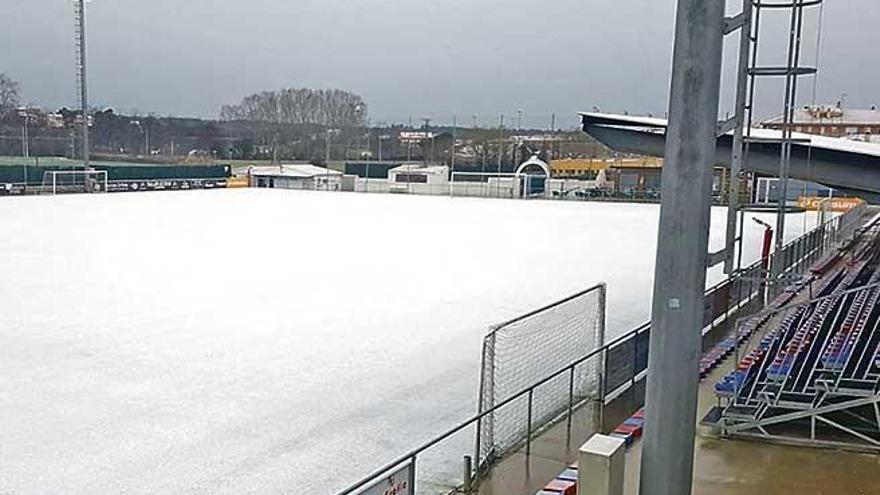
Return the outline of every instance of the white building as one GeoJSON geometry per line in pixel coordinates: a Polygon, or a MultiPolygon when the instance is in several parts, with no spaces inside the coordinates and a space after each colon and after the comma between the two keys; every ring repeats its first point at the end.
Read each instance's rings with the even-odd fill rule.
{"type": "Polygon", "coordinates": [[[397,192],[419,194],[444,194],[448,192],[449,176],[449,167],[436,165],[405,164],[388,171],[389,192],[397,192]]]}
{"type": "Polygon", "coordinates": [[[250,187],[307,190],[338,191],[342,190],[342,172],[307,164],[301,164],[289,165],[283,164],[278,166],[265,166],[249,167],[248,174],[250,187]]]}

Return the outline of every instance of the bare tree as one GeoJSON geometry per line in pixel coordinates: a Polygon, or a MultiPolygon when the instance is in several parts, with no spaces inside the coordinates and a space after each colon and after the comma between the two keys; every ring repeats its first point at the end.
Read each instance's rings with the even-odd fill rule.
{"type": "Polygon", "coordinates": [[[4,73],[0,73],[0,118],[7,116],[11,112],[12,112],[19,106],[19,83],[13,80],[4,73]]]}
{"type": "Polygon", "coordinates": [[[289,88],[278,91],[267,91],[247,96],[238,104],[222,106],[220,114],[222,120],[239,120],[277,124],[313,124],[331,127],[358,127],[364,125],[368,108],[359,95],[340,90],[321,90],[289,88]]]}

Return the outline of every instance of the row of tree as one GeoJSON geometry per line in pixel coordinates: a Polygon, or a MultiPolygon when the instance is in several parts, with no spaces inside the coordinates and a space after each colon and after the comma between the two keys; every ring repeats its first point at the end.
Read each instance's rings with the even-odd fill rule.
{"type": "Polygon", "coordinates": [[[19,84],[4,73],[0,73],[0,119],[4,118],[16,110],[19,105],[20,88],[19,84]]]}
{"type": "Polygon", "coordinates": [[[339,90],[318,90],[303,88],[290,88],[277,91],[266,91],[250,95],[237,104],[223,106],[220,115],[223,121],[243,121],[282,124],[310,124],[328,127],[360,127],[366,123],[367,106],[360,96],[350,92],[339,90]]]}
{"type": "MultiPolygon", "coordinates": [[[[582,133],[556,133],[557,144],[539,144],[516,151],[511,141],[500,144],[498,130],[432,127],[428,130],[436,137],[416,142],[401,137],[401,132],[417,130],[401,125],[373,129],[366,123],[367,107],[360,96],[339,90],[286,89],[259,93],[244,98],[240,104],[223,107],[221,121],[170,117],[116,114],[112,109],[90,111],[91,152],[96,156],[141,159],[147,161],[176,161],[184,159],[299,160],[320,164],[327,160],[354,160],[373,159],[451,162],[453,133],[457,133],[456,163],[461,165],[490,166],[500,161],[507,163],[549,146],[555,156],[601,156],[605,151],[582,133]]],[[[26,118],[15,111],[19,104],[19,84],[0,73],[0,148],[0,155],[18,155],[28,147],[32,155],[77,157],[79,153],[81,115],[79,111],[65,108],[55,111],[29,110],[26,118]]]]}

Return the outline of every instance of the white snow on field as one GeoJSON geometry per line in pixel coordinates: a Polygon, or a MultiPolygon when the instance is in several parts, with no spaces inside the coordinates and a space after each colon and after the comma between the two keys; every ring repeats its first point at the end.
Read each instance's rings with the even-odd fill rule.
{"type": "MultiPolygon", "coordinates": [[[[608,282],[609,338],[648,319],[658,206],[319,193],[263,190],[218,191],[14,198],[0,202],[0,494],[229,493],[331,493],[473,413],[480,341],[488,326],[602,281],[608,282]]],[[[459,480],[461,456],[472,449],[472,435],[467,431],[421,462],[425,487],[459,480]]],[[[761,229],[750,221],[746,228],[747,259],[756,259],[761,229]]],[[[713,212],[713,248],[721,247],[725,211],[713,212]]],[[[802,233],[804,215],[792,215],[791,235],[802,233]]]]}

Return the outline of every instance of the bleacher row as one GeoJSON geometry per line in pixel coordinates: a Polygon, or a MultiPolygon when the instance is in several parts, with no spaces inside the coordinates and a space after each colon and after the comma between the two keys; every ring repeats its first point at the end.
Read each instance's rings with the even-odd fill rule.
{"type": "MultiPolygon", "coordinates": [[[[768,407],[811,408],[825,398],[825,393],[843,393],[847,390],[857,389],[863,392],[877,393],[880,388],[880,291],[870,288],[863,291],[827,298],[812,306],[793,309],[766,334],[754,349],[741,359],[736,368],[715,385],[715,391],[719,397],[730,401],[729,412],[755,417],[768,407]]],[[[816,296],[821,297],[879,282],[880,248],[875,240],[859,247],[853,255],[850,266],[833,270],[823,261],[818,264],[830,273],[818,281],[816,296]]]]}
{"type": "MultiPolygon", "coordinates": [[[[774,332],[770,333],[761,340],[757,347],[741,359],[736,370],[728,374],[715,386],[716,392],[719,396],[729,397],[737,390],[741,389],[749,370],[763,362],[766,352],[773,340],[774,332]]],[[[767,305],[769,311],[765,311],[747,320],[740,330],[740,344],[750,340],[756,331],[764,326],[770,318],[772,312],[784,307],[802,290],[808,285],[809,281],[800,280],[782,292],[767,305]]],[[[829,294],[838,283],[844,272],[841,268],[833,275],[821,279],[814,288],[819,296],[829,294]]],[[[784,331],[792,327],[801,315],[797,313],[793,313],[783,320],[776,332],[784,331]]],[[[707,376],[716,366],[712,366],[701,373],[701,378],[707,376]]],[[[837,259],[837,255],[828,257],[828,259],[837,259]]],[[[827,262],[823,261],[819,265],[823,265],[827,262]]]]}

